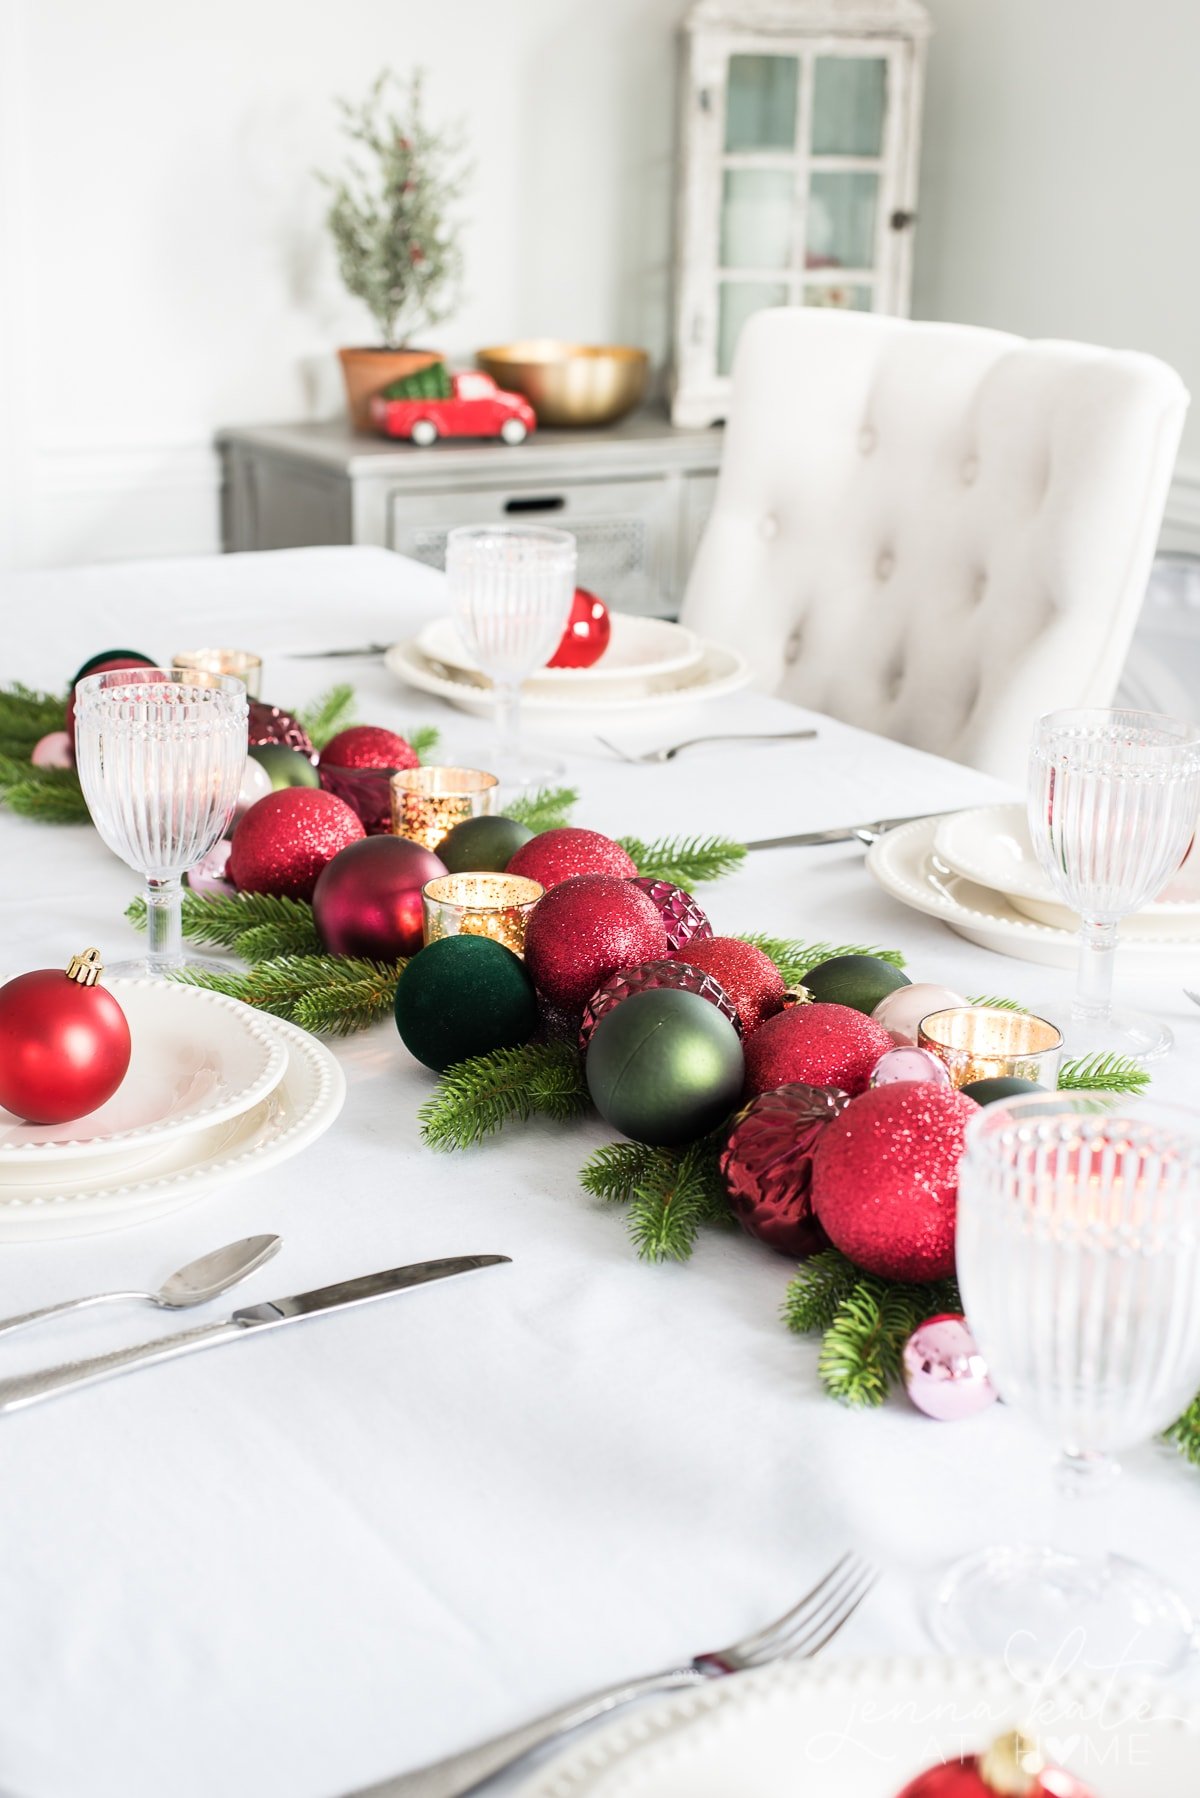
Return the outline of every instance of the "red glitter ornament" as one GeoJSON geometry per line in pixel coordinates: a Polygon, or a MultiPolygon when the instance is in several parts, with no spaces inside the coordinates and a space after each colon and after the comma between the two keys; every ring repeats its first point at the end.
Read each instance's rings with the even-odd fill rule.
{"type": "Polygon", "coordinates": [[[350,807],[334,795],[319,789],[294,787],[274,792],[257,801],[236,824],[226,873],[238,890],[310,899],[319,874],[340,850],[366,835],[362,823],[350,807]]]}
{"type": "Polygon", "coordinates": [[[965,1094],[925,1083],[880,1086],[861,1095],[823,1134],[813,1158],[812,1202],[814,1213],[834,1245],[865,1271],[898,1280],[924,1282],[949,1276],[954,1270],[954,1242],[958,1171],[967,1123],[980,1107],[965,1094]]]}
{"type": "Polygon", "coordinates": [[[635,876],[631,883],[647,893],[659,910],[666,928],[669,950],[674,955],[690,942],[711,939],[714,934],[709,919],[692,895],[685,890],[666,881],[650,876],[635,876]]]}
{"type": "Polygon", "coordinates": [[[786,988],[775,964],[757,947],[732,937],[712,936],[706,938],[688,941],[685,958],[689,964],[715,976],[735,1005],[747,1042],[765,1020],[782,1010],[786,999],[786,988]]]}
{"type": "Polygon", "coordinates": [[[793,1081],[815,1086],[834,1085],[852,1096],[865,1092],[875,1065],[892,1045],[887,1030],[851,1007],[827,1003],[794,1005],[766,1021],[746,1051],[747,1095],[754,1095],[793,1081]]]}
{"type": "Polygon", "coordinates": [[[250,699],[248,703],[248,746],[279,744],[297,750],[315,762],[316,752],[307,732],[297,719],[280,708],[256,699],[250,699]]]}
{"type": "Polygon", "coordinates": [[[552,668],[587,668],[597,662],[608,647],[611,635],[611,620],[607,605],[595,595],[578,587],[574,593],[572,605],[562,639],[546,666],[552,668]]]}
{"type": "Polygon", "coordinates": [[[907,1783],[897,1798],[1094,1798],[1093,1790],[1064,1770],[1047,1764],[1033,1741],[1017,1731],[998,1739],[983,1754],[965,1756],[938,1763],[907,1783]]]}
{"type": "Polygon", "coordinates": [[[816,1087],[795,1083],[759,1095],[735,1117],[720,1160],[720,1170],[733,1210],[745,1231],[783,1254],[800,1259],[827,1245],[827,1238],[813,1216],[811,1201],[812,1153],[822,1132],[850,1102],[847,1094],[833,1087],[816,1087]]]}
{"type": "Polygon", "coordinates": [[[343,768],[405,770],[420,766],[419,758],[405,739],[396,733],[380,727],[356,726],[345,729],[333,737],[320,752],[319,763],[343,768]]]}
{"type": "Polygon", "coordinates": [[[578,1035],[579,1047],[584,1053],[599,1020],[616,1006],[636,993],[667,988],[695,993],[717,1007],[741,1036],[741,1025],[733,1005],[718,981],[712,976],[678,959],[648,961],[614,973],[587,1001],[578,1035]]]}
{"type": "Polygon", "coordinates": [[[28,1123],[56,1126],[95,1111],[115,1093],[126,1075],[131,1057],[131,1037],[125,1014],[114,996],[97,983],[101,971],[97,950],[73,958],[67,970],[48,968],[22,974],[0,987],[0,1105],[28,1123]]]}
{"type": "Polygon", "coordinates": [[[654,903],[625,879],[603,875],[587,875],[561,881],[539,901],[528,919],[525,947],[526,966],[538,990],[557,1006],[580,1006],[617,970],[666,956],[666,932],[654,903]]]}
{"type": "Polygon", "coordinates": [[[589,875],[607,875],[624,878],[637,875],[636,865],[620,844],[598,832],[574,827],[563,827],[542,832],[521,846],[509,862],[507,872],[538,881],[547,891],[568,879],[589,875]]]}
{"type": "Polygon", "coordinates": [[[409,840],[391,836],[372,836],[341,849],[318,875],[312,897],[314,921],[325,949],[332,954],[389,962],[416,954],[423,946],[422,886],[447,872],[444,863],[434,853],[409,840]]]}

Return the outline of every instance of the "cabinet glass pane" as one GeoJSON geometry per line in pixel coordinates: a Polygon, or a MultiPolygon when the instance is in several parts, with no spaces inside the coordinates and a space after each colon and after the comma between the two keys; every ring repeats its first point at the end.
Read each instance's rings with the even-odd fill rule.
{"type": "Polygon", "coordinates": [[[874,289],[864,284],[838,284],[809,285],[804,288],[803,302],[805,306],[847,310],[870,311],[874,309],[874,289]]]}
{"type": "Polygon", "coordinates": [[[883,58],[820,56],[815,61],[811,150],[814,155],[876,156],[881,154],[886,96],[887,63],[883,58]]]}
{"type": "Polygon", "coordinates": [[[795,212],[795,178],[789,169],[729,169],[724,173],[720,239],[720,265],[727,268],[766,269],[786,269],[791,263],[795,212]]]}
{"type": "Polygon", "coordinates": [[[795,56],[734,55],[729,58],[727,91],[725,147],[727,151],[790,150],[795,147],[799,62],[795,56]]]}
{"type": "Polygon", "coordinates": [[[833,267],[870,268],[874,265],[879,178],[875,173],[862,171],[814,171],[810,178],[806,244],[806,265],[811,268],[833,267]]]}
{"type": "Polygon", "coordinates": [[[738,337],[747,319],[760,308],[787,304],[788,292],[786,284],[748,281],[722,281],[719,285],[718,343],[717,372],[723,376],[730,372],[738,337]]]}

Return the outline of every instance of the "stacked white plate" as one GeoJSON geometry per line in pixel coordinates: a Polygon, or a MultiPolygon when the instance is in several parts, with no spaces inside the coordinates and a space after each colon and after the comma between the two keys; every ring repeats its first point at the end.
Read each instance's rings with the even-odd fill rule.
{"type": "Polygon", "coordinates": [[[218,994],[165,981],[114,979],[106,983],[128,1017],[133,1047],[129,1071],[114,1098],[84,1118],[59,1126],[32,1126],[0,1109],[0,1242],[82,1235],[141,1222],[187,1204],[213,1188],[286,1159],[324,1132],[340,1112],[345,1092],[343,1072],[328,1051],[307,1033],[218,994]]]}
{"type": "MultiPolygon", "coordinates": [[[[665,620],[612,612],[612,638],[603,656],[588,669],[542,668],[522,684],[523,711],[552,718],[586,713],[590,724],[606,713],[625,714],[684,706],[739,690],[750,682],[751,672],[744,658],[735,651],[704,640],[682,626],[665,620]]],[[[396,644],[387,652],[386,665],[401,682],[446,699],[468,711],[490,715],[493,706],[492,683],[463,643],[455,623],[447,617],[431,623],[413,640],[396,644]]]]}
{"type": "MultiPolygon", "coordinates": [[[[987,948],[1042,964],[1071,967],[1077,962],[1079,919],[1060,903],[1035,857],[1022,804],[987,806],[903,826],[880,838],[870,849],[866,865],[887,892],[912,908],[942,919],[960,935],[987,948]]],[[[1121,926],[1122,949],[1147,955],[1190,953],[1200,958],[1200,861],[1194,853],[1159,898],[1121,926]]]]}

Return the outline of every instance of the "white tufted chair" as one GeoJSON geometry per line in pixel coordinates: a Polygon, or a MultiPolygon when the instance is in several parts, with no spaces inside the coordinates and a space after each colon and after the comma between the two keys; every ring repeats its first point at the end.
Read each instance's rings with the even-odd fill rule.
{"type": "Polygon", "coordinates": [[[1155,358],[1062,342],[1036,342],[989,330],[813,309],[781,308],[755,314],[740,338],[717,498],[691,574],[681,616],[689,626],[748,653],[761,689],[1021,784],[1033,719],[1054,707],[1111,703],[1143,597],[1189,396],[1176,373],[1155,358]]]}

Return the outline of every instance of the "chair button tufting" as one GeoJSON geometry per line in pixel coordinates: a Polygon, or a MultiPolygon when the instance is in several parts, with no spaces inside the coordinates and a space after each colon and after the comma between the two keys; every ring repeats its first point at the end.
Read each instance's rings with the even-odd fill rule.
{"type": "Polygon", "coordinates": [[[894,557],[892,552],[886,550],[880,553],[876,563],[876,576],[881,581],[889,580],[894,568],[894,557]]]}
{"type": "Polygon", "coordinates": [[[862,455],[867,456],[871,455],[877,446],[877,435],[873,427],[867,426],[860,431],[858,442],[858,446],[862,455]]]}
{"type": "Polygon", "coordinates": [[[961,477],[964,485],[969,486],[973,485],[977,477],[978,471],[978,459],[973,454],[964,459],[961,470],[961,477]]]}
{"type": "Polygon", "coordinates": [[[778,519],[772,514],[768,513],[762,519],[760,523],[760,535],[769,542],[777,537],[779,529],[778,519]]]}

